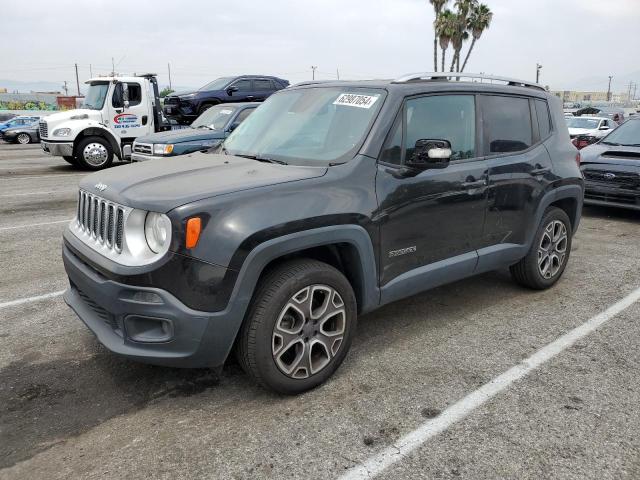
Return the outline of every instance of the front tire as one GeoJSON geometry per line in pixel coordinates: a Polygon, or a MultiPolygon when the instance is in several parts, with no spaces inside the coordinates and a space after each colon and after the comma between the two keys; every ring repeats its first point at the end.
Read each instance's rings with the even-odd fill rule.
{"type": "Polygon", "coordinates": [[[572,226],[569,217],[563,210],[556,207],[550,207],[544,214],[528,254],[516,264],[510,267],[511,275],[517,283],[529,288],[540,290],[549,288],[559,280],[565,270],[570,254],[572,243],[572,226]]]}
{"type": "Polygon", "coordinates": [[[357,318],[357,307],[353,289],[343,274],[332,266],[315,260],[301,259],[286,262],[267,273],[258,284],[246,318],[240,332],[236,352],[242,368],[259,383],[265,387],[283,394],[298,394],[315,387],[327,380],[338,368],[346,356],[356,328],[357,318]]]}
{"type": "Polygon", "coordinates": [[[19,133],[16,140],[18,144],[30,144],[32,141],[31,137],[29,134],[25,133],[19,133]]]}
{"type": "Polygon", "coordinates": [[[101,137],[94,136],[86,138],[79,143],[75,152],[75,156],[79,165],[90,170],[100,170],[109,167],[113,160],[113,151],[109,141],[101,137]]]}
{"type": "Polygon", "coordinates": [[[63,159],[70,164],[74,166],[78,166],[78,163],[74,156],[63,156],[63,159]]]}

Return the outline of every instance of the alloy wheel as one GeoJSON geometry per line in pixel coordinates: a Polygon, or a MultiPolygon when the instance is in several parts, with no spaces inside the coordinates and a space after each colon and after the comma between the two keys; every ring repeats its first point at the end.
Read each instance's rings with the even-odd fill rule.
{"type": "Polygon", "coordinates": [[[94,142],[86,145],[83,151],[83,159],[88,163],[93,166],[98,167],[102,165],[107,162],[108,156],[108,152],[106,147],[100,143],[94,142]]]}
{"type": "Polygon", "coordinates": [[[281,311],[274,326],[272,338],[272,356],[279,370],[290,378],[299,379],[307,378],[323,370],[337,354],[343,342],[346,324],[346,311],[343,299],[335,289],[327,285],[310,285],[299,291],[290,298],[281,311]]]}
{"type": "Polygon", "coordinates": [[[30,143],[31,140],[29,135],[25,133],[22,133],[18,135],[17,139],[18,143],[22,144],[26,144],[30,143]]]}
{"type": "Polygon", "coordinates": [[[556,220],[552,220],[545,228],[539,244],[538,253],[538,269],[543,278],[549,279],[555,276],[561,269],[566,259],[567,252],[568,238],[567,227],[562,221],[556,220]]]}

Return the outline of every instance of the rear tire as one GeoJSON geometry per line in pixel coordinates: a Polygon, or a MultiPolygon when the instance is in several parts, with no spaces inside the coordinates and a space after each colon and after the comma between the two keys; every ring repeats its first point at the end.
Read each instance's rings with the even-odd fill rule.
{"type": "Polygon", "coordinates": [[[17,143],[22,144],[30,144],[32,141],[31,136],[27,133],[19,133],[16,139],[17,143]]]}
{"type": "Polygon", "coordinates": [[[263,386],[280,393],[289,395],[298,394],[320,385],[336,371],[346,356],[356,328],[357,318],[357,307],[353,289],[343,274],[332,266],[315,260],[301,259],[286,262],[264,275],[257,287],[239,335],[236,351],[239,362],[245,371],[263,386]]]}
{"type": "Polygon", "coordinates": [[[83,139],[78,145],[75,151],[75,157],[79,165],[84,168],[91,170],[100,170],[109,167],[113,160],[113,151],[109,141],[102,137],[94,136],[83,139]]]}
{"type": "Polygon", "coordinates": [[[516,264],[510,267],[511,274],[516,282],[528,288],[540,290],[549,288],[559,280],[565,269],[569,259],[572,242],[572,226],[569,218],[563,210],[556,207],[550,207],[544,214],[528,254],[516,264]]]}

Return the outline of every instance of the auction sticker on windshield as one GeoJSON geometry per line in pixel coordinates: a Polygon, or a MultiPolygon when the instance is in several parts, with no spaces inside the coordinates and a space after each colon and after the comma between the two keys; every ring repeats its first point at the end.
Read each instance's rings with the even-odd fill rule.
{"type": "Polygon", "coordinates": [[[368,109],[376,102],[380,95],[373,95],[375,96],[350,93],[342,93],[332,104],[337,105],[349,106],[368,109]]]}
{"type": "Polygon", "coordinates": [[[224,109],[220,111],[221,114],[228,115],[233,113],[233,111],[234,110],[224,109]]]}

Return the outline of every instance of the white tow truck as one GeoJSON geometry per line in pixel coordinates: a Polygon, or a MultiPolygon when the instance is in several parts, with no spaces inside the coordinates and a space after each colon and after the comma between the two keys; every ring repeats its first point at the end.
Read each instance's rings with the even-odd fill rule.
{"type": "Polygon", "coordinates": [[[66,111],[50,115],[39,122],[39,130],[42,149],[50,155],[63,157],[66,161],[74,165],[93,170],[105,169],[112,163],[114,156],[122,160],[130,160],[132,144],[137,137],[168,129],[163,120],[156,76],[154,73],[135,76],[98,77],[86,81],[89,87],[80,109],[66,111]]]}

